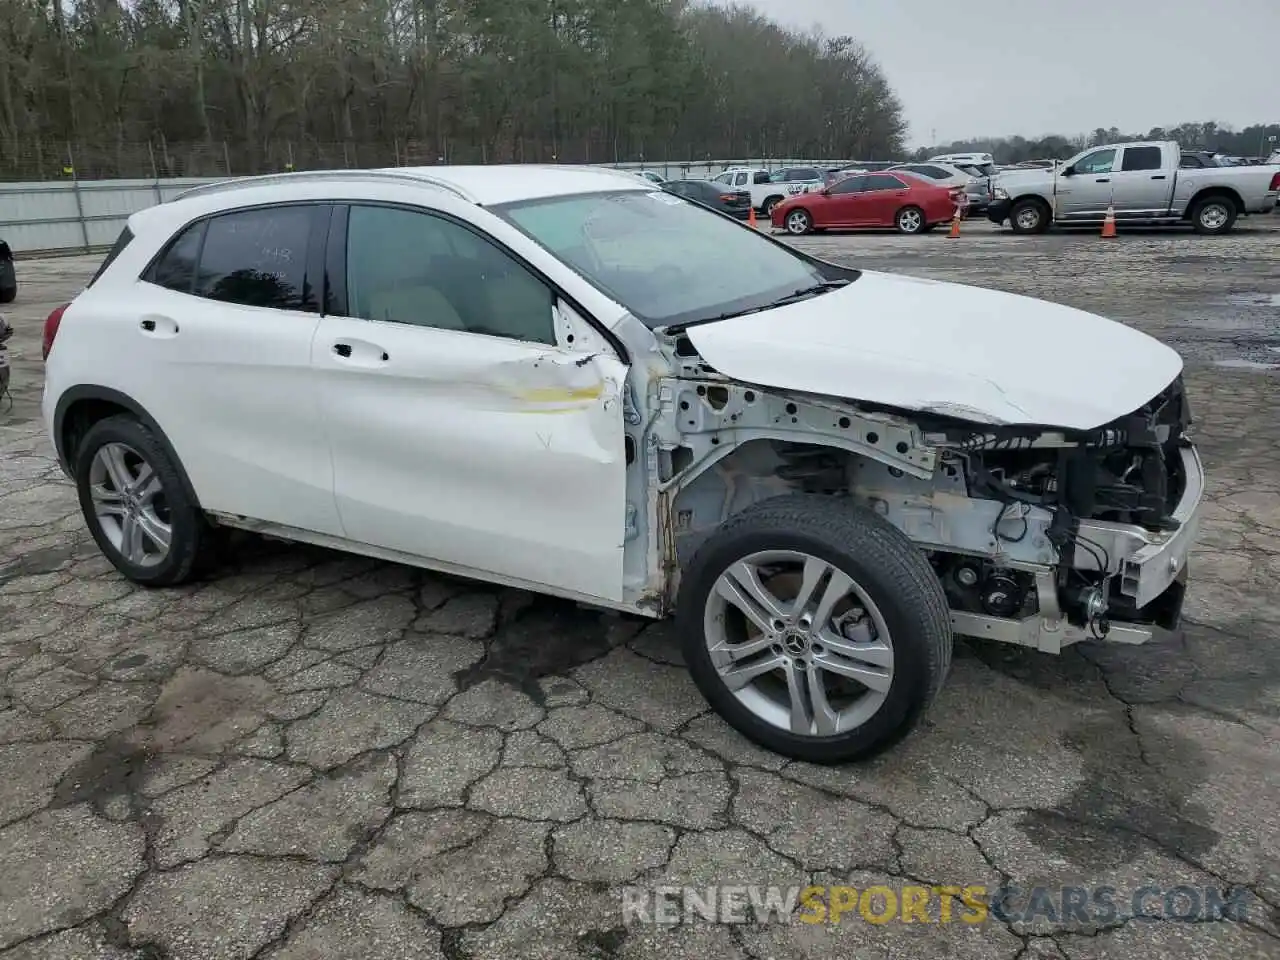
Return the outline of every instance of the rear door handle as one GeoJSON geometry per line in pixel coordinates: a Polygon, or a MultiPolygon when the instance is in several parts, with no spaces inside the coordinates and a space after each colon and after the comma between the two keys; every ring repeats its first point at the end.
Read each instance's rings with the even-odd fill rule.
{"type": "Polygon", "coordinates": [[[335,342],[331,348],[336,356],[346,359],[352,359],[359,364],[373,364],[389,361],[389,355],[382,347],[359,340],[354,343],[346,342],[335,342]]]}
{"type": "Polygon", "coordinates": [[[1099,178],[1094,182],[1103,183],[1107,183],[1111,182],[1109,178],[1099,178]]]}
{"type": "Polygon", "coordinates": [[[144,333],[160,337],[171,337],[177,335],[180,329],[177,321],[165,315],[153,314],[143,317],[139,322],[139,327],[144,333]]]}
{"type": "Polygon", "coordinates": [[[1154,175],[1150,178],[1153,180],[1164,180],[1167,178],[1166,175],[1160,174],[1162,175],[1154,175]]]}

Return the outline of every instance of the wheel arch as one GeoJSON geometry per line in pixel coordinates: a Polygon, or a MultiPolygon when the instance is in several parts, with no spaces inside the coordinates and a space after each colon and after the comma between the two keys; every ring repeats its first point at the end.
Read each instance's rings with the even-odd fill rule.
{"type": "Polygon", "coordinates": [[[1040,194],[1034,193],[1025,193],[1014,197],[1009,202],[1009,208],[1010,214],[1017,204],[1027,201],[1034,202],[1043,208],[1052,220],[1053,214],[1053,206],[1050,201],[1040,194]]]}
{"type": "Polygon", "coordinates": [[[1232,188],[1218,185],[1203,188],[1194,194],[1187,203],[1183,216],[1183,220],[1190,220],[1197,204],[1204,200],[1214,197],[1219,197],[1231,201],[1235,207],[1237,215],[1243,214],[1245,208],[1243,199],[1237,191],[1232,188]]]}
{"type": "Polygon", "coordinates": [[[66,390],[57,402],[54,414],[52,436],[58,460],[64,471],[70,476],[76,444],[93,425],[111,416],[127,414],[136,418],[152,433],[179,474],[185,493],[197,507],[201,504],[181,461],[168,437],[153,416],[137,401],[123,392],[100,385],[79,385],[66,390]]]}

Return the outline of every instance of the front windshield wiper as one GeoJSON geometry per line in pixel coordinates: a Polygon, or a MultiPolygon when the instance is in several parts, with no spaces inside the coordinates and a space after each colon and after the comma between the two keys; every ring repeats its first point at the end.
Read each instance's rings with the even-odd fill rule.
{"type": "Polygon", "coordinates": [[[676,325],[675,328],[682,330],[692,326],[740,317],[799,302],[848,285],[851,281],[847,279],[836,279],[834,280],[825,280],[813,285],[798,289],[784,296],[763,304],[740,310],[727,312],[714,316],[692,320],[676,325]]]}

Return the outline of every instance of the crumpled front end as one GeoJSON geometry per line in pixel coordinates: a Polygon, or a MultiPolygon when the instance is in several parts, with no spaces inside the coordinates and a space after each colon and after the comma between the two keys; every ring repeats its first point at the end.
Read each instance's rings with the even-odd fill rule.
{"type": "Polygon", "coordinates": [[[1084,638],[1143,643],[1159,631],[1176,629],[1180,618],[1189,554],[1198,535],[1205,485],[1203,466],[1187,432],[1192,420],[1181,375],[1142,407],[1095,430],[1064,434],[952,427],[930,436],[963,466],[971,497],[1000,502],[1001,515],[992,529],[993,547],[1007,555],[1028,538],[1055,558],[1051,564],[971,560],[960,555],[939,556],[934,562],[953,602],[956,631],[1052,650],[1084,638]]]}

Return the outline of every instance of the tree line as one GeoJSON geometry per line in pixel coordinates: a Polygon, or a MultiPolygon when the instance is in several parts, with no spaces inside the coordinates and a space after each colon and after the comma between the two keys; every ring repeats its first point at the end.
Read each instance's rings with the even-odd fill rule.
{"type": "Polygon", "coordinates": [[[200,174],[192,157],[239,174],[322,162],[390,163],[395,162],[599,162],[750,157],[895,157],[903,152],[903,110],[880,69],[854,38],[792,32],[744,7],[708,7],[681,0],[4,0],[0,16],[0,176],[19,180],[27,167],[75,166],[79,175],[145,175],[139,150],[171,172],[200,174]]]}
{"type": "Polygon", "coordinates": [[[1064,159],[1081,150],[1097,145],[1145,140],[1174,140],[1185,150],[1204,150],[1242,157],[1267,156],[1280,146],[1280,123],[1254,124],[1237,131],[1212,121],[1183,123],[1173,127],[1153,127],[1145,133],[1125,133],[1116,128],[1096,128],[1092,133],[1071,137],[1052,135],[1030,139],[1019,136],[976,138],[916,150],[914,159],[921,159],[946,153],[978,152],[991,153],[997,162],[1009,164],[1038,159],[1064,159]]]}

